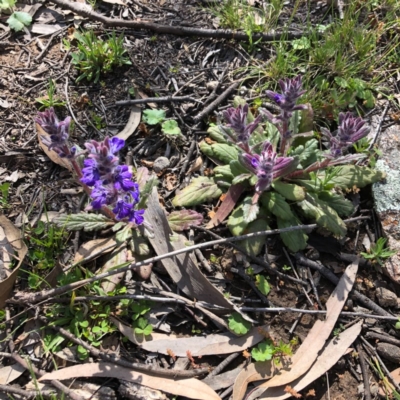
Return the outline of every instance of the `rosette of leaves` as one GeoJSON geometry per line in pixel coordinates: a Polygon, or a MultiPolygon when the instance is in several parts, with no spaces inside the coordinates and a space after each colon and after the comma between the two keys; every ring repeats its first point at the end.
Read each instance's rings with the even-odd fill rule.
{"type": "MultiPolygon", "coordinates": [[[[308,223],[315,223],[320,227],[338,237],[343,237],[346,233],[346,226],[342,219],[352,214],[354,210],[352,202],[346,198],[347,191],[352,191],[383,179],[383,173],[367,167],[353,165],[354,157],[343,157],[334,161],[336,165],[307,172],[306,169],[318,162],[322,163],[326,158],[326,151],[321,150],[321,144],[313,132],[313,112],[309,105],[308,109],[293,112],[291,120],[292,141],[287,156],[295,157],[298,162],[296,171],[273,181],[269,189],[261,194],[257,204],[253,204],[254,186],[258,178],[247,170],[239,161],[240,148],[226,138],[222,130],[217,126],[209,127],[209,139],[200,143],[200,150],[217,165],[212,177],[197,177],[173,199],[172,205],[182,207],[189,207],[206,203],[219,197],[233,187],[240,188],[244,193],[232,208],[228,220],[228,227],[234,236],[270,229],[270,227],[287,228],[308,223]]],[[[280,138],[279,130],[270,121],[263,121],[250,137],[249,146],[257,151],[267,139],[277,149],[280,138]]],[[[306,247],[308,237],[301,229],[279,234],[289,251],[296,252],[306,247]]],[[[266,239],[261,236],[243,241],[239,245],[252,255],[259,254],[266,239]]],[[[246,104],[243,99],[235,97],[234,106],[246,104]]],[[[247,116],[248,124],[255,119],[250,110],[247,116]]]]}

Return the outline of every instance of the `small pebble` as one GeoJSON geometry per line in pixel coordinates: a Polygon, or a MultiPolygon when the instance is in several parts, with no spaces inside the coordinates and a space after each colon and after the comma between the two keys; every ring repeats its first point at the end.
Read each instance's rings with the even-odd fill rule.
{"type": "Polygon", "coordinates": [[[153,170],[157,173],[161,172],[167,168],[168,168],[170,164],[170,160],[168,158],[164,157],[158,157],[154,162],[153,166],[153,170]]]}
{"type": "Polygon", "coordinates": [[[400,363],[400,349],[398,346],[388,343],[384,343],[382,342],[377,344],[377,351],[380,356],[394,363],[400,363]]]}
{"type": "Polygon", "coordinates": [[[211,92],[212,91],[218,86],[219,82],[217,81],[211,81],[206,84],[206,89],[211,92]]]}
{"type": "Polygon", "coordinates": [[[397,307],[398,302],[397,297],[397,295],[391,291],[387,289],[382,287],[378,287],[376,290],[375,294],[379,304],[383,307],[397,307]]]}

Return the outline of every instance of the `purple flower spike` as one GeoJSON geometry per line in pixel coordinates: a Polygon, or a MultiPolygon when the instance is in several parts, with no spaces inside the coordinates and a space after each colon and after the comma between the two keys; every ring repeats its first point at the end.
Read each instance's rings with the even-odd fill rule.
{"type": "Polygon", "coordinates": [[[251,134],[256,130],[260,122],[262,117],[258,116],[252,123],[247,124],[247,117],[249,108],[248,103],[244,105],[240,105],[236,108],[229,108],[223,112],[224,118],[228,125],[227,126],[233,130],[233,133],[229,132],[226,128],[221,129],[236,143],[243,143],[246,147],[251,134]]]}
{"type": "Polygon", "coordinates": [[[277,157],[277,153],[273,149],[271,142],[265,141],[261,155],[255,154],[252,155],[247,153],[241,155],[240,160],[244,167],[256,175],[258,179],[255,186],[256,192],[262,192],[268,190],[273,180],[279,177],[286,175],[294,170],[297,165],[297,160],[291,157],[277,157]]]}
{"type": "Polygon", "coordinates": [[[281,94],[268,90],[266,91],[266,95],[272,100],[284,111],[290,113],[297,110],[305,109],[307,107],[304,105],[300,105],[296,106],[296,102],[306,91],[302,89],[302,78],[300,75],[295,78],[291,79],[280,80],[279,82],[282,92],[281,94]]]}
{"type": "Polygon", "coordinates": [[[61,157],[74,157],[70,150],[68,146],[69,129],[71,118],[67,116],[64,121],[59,121],[54,111],[53,106],[44,112],[38,112],[38,116],[35,120],[49,136],[42,135],[41,139],[44,145],[46,145],[49,149],[54,151],[61,157]]]}
{"type": "Polygon", "coordinates": [[[133,208],[133,204],[125,202],[124,200],[118,200],[115,207],[112,211],[116,214],[116,216],[117,220],[121,220],[129,216],[133,208]]]}
{"type": "Polygon", "coordinates": [[[365,126],[366,122],[360,117],[355,117],[349,112],[339,114],[339,123],[338,130],[332,134],[328,129],[322,128],[321,129],[322,134],[327,137],[330,143],[330,149],[331,157],[336,158],[341,156],[346,148],[366,136],[367,136],[370,131],[369,127],[365,126]]]}
{"type": "Polygon", "coordinates": [[[142,225],[144,221],[144,217],[143,217],[145,210],[143,209],[139,210],[132,210],[129,217],[129,221],[132,223],[134,223],[137,225],[142,225]]]}

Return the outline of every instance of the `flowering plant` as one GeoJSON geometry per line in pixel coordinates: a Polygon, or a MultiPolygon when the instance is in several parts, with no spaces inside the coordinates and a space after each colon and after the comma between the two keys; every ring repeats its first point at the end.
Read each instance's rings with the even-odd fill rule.
{"type": "Polygon", "coordinates": [[[133,176],[131,168],[126,165],[120,164],[118,153],[125,145],[125,141],[117,137],[107,138],[100,142],[93,140],[85,143],[86,151],[83,151],[76,146],[71,146],[69,142],[69,129],[71,120],[70,116],[60,122],[52,107],[43,112],[39,112],[36,121],[46,134],[40,135],[42,143],[49,151],[53,151],[61,158],[69,161],[78,180],[92,201],[86,210],[100,210],[105,217],[97,215],[81,214],[76,217],[61,218],[58,222],[65,223],[67,228],[88,230],[101,229],[117,221],[124,222],[128,230],[144,225],[144,210],[139,207],[140,200],[139,185],[132,180],[133,176]]]}
{"type": "MultiPolygon", "coordinates": [[[[346,234],[346,226],[341,218],[351,215],[354,210],[352,202],[346,198],[346,192],[362,187],[382,179],[383,173],[354,163],[366,158],[366,154],[352,154],[350,150],[352,145],[370,132],[364,120],[349,113],[339,113],[338,129],[334,133],[323,127],[320,136],[313,133],[313,113],[310,105],[296,104],[303,94],[301,76],[280,81],[280,92],[267,91],[266,95],[280,109],[277,116],[266,109],[259,108],[256,119],[243,99],[235,98],[234,106],[223,112],[220,124],[209,129],[209,138],[200,144],[201,151],[217,164],[212,177],[197,177],[173,199],[174,206],[189,207],[219,197],[225,191],[221,204],[213,214],[208,227],[216,226],[229,216],[228,226],[234,236],[269,229],[273,225],[282,228],[299,225],[305,219],[314,221],[321,227],[340,237],[346,234]]],[[[307,244],[307,235],[298,230],[281,234],[282,241],[291,251],[295,252],[305,248],[307,244]]],[[[243,242],[242,246],[251,254],[259,254],[265,239],[258,237],[243,242]]]]}

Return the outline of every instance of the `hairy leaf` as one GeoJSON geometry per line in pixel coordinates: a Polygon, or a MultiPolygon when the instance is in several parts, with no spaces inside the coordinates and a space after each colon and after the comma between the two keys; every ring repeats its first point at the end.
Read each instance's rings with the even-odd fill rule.
{"type": "Polygon", "coordinates": [[[115,237],[117,242],[120,243],[124,243],[127,239],[131,238],[132,234],[132,230],[130,226],[128,225],[125,226],[125,227],[116,233],[115,237]]]}
{"type": "MultiPolygon", "coordinates": [[[[297,230],[295,231],[280,233],[280,237],[285,245],[290,251],[294,253],[299,251],[305,249],[307,245],[308,236],[303,232],[305,231],[297,230]]],[[[278,217],[277,220],[277,225],[279,229],[287,228],[300,225],[302,224],[294,214],[291,219],[284,220],[278,217]]]]}
{"type": "Polygon", "coordinates": [[[300,164],[304,167],[305,167],[317,161],[318,159],[319,153],[320,153],[318,149],[319,144],[317,140],[313,138],[312,139],[305,141],[307,142],[303,145],[299,146],[290,154],[291,156],[298,155],[300,160],[300,164]]]}
{"type": "Polygon", "coordinates": [[[228,223],[227,224],[229,229],[234,236],[238,236],[242,235],[244,231],[248,224],[244,219],[243,212],[243,208],[244,204],[242,202],[231,214],[228,219],[228,223]]]}
{"type": "Polygon", "coordinates": [[[157,186],[159,181],[158,180],[156,176],[157,175],[151,174],[147,179],[143,186],[144,187],[140,189],[140,199],[137,208],[140,209],[144,208],[147,202],[147,200],[149,196],[152,192],[153,188],[157,186]]]}
{"type": "Polygon", "coordinates": [[[191,225],[200,226],[203,221],[203,216],[199,213],[193,210],[181,210],[179,211],[175,211],[171,213],[167,216],[168,222],[170,226],[173,231],[182,231],[190,228],[191,225]]]}
{"type": "Polygon", "coordinates": [[[52,221],[61,227],[64,227],[69,230],[78,230],[91,231],[103,229],[108,227],[114,224],[114,222],[103,215],[91,213],[82,213],[77,214],[65,215],[61,215],[52,221]]]}
{"type": "Polygon", "coordinates": [[[315,220],[318,226],[322,227],[341,237],[343,237],[346,233],[346,226],[335,210],[328,206],[328,204],[319,199],[315,194],[308,193],[305,200],[301,202],[297,203],[305,215],[307,217],[311,218],[315,220]]]}
{"type": "MultiPolygon", "coordinates": [[[[355,165],[346,165],[340,168],[340,172],[334,177],[330,180],[334,185],[343,189],[351,189],[354,187],[361,188],[373,183],[377,182],[381,180],[385,177],[385,172],[379,171],[366,167],[359,166],[355,165]]],[[[323,171],[317,176],[321,176],[322,180],[326,171],[323,171]]]]}
{"type": "Polygon", "coordinates": [[[259,207],[257,203],[253,203],[252,198],[248,197],[244,200],[243,205],[243,217],[245,221],[245,222],[249,223],[255,220],[256,219],[259,212],[259,207]]]}
{"type": "Polygon", "coordinates": [[[227,144],[222,144],[218,143],[209,145],[203,141],[200,145],[200,150],[210,158],[215,158],[225,164],[229,164],[233,160],[238,160],[238,150],[234,146],[227,144]]]}
{"type": "Polygon", "coordinates": [[[286,183],[280,181],[272,182],[272,186],[276,192],[277,192],[281,195],[288,200],[293,201],[300,201],[304,200],[306,193],[305,189],[299,185],[286,183]]]}
{"type": "Polygon", "coordinates": [[[179,206],[186,207],[200,204],[205,203],[212,199],[217,198],[223,193],[216,183],[215,179],[201,176],[202,177],[195,178],[189,185],[176,195],[172,202],[173,206],[179,206]]]}
{"type": "Polygon", "coordinates": [[[228,142],[225,137],[220,130],[218,126],[211,126],[207,131],[207,132],[211,138],[219,143],[224,144],[228,144],[228,142]]]}
{"type": "Polygon", "coordinates": [[[334,193],[326,191],[323,191],[318,194],[319,199],[320,199],[326,203],[337,212],[340,216],[344,216],[346,217],[350,215],[354,210],[354,206],[350,200],[344,198],[344,196],[338,193],[334,193]]]}
{"type": "Polygon", "coordinates": [[[0,9],[8,9],[14,7],[16,0],[0,0],[0,9]]]}
{"type": "MultiPolygon", "coordinates": [[[[262,248],[266,242],[265,236],[258,236],[256,237],[250,238],[240,241],[236,242],[238,246],[239,246],[250,255],[256,256],[261,253],[262,248]]],[[[260,216],[258,219],[248,224],[243,233],[244,234],[252,233],[267,230],[271,229],[270,228],[266,219],[260,216]]]]}
{"type": "Polygon", "coordinates": [[[273,191],[265,192],[261,195],[260,199],[263,206],[273,214],[278,217],[282,219],[290,219],[293,215],[289,205],[285,200],[285,198],[278,193],[273,191]]]}
{"type": "Polygon", "coordinates": [[[222,165],[215,168],[214,169],[214,175],[216,180],[223,180],[228,182],[232,182],[232,180],[234,177],[234,176],[231,171],[231,169],[229,165],[222,165]]]}
{"type": "Polygon", "coordinates": [[[302,118],[302,115],[299,109],[293,113],[291,118],[290,121],[290,129],[292,130],[292,134],[296,136],[299,132],[299,126],[301,122],[302,118]]]}

